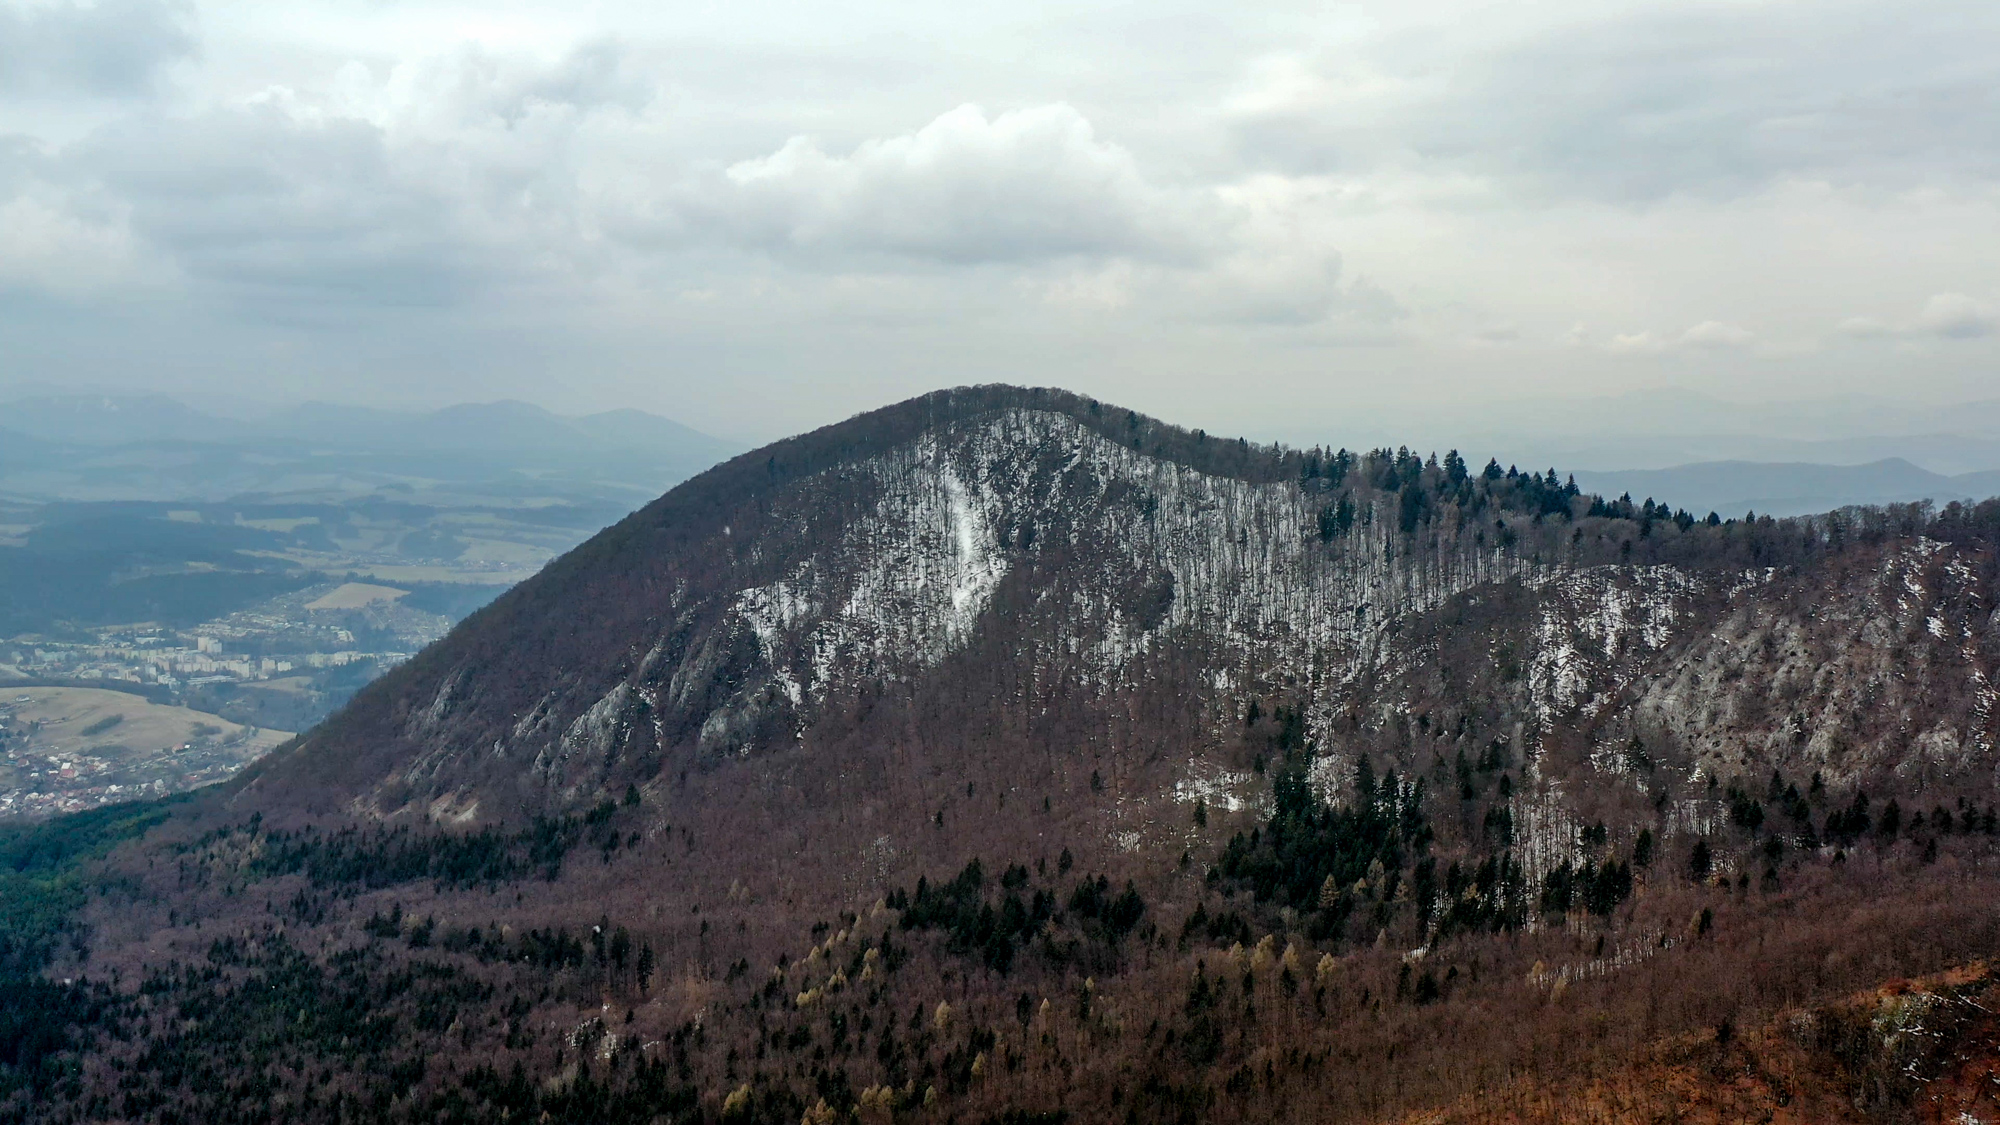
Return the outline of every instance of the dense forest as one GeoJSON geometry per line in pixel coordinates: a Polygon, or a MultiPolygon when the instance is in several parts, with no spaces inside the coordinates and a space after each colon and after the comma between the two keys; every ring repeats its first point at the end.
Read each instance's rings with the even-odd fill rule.
{"type": "MultiPolygon", "coordinates": [[[[1654,1037],[1678,1028],[1727,1029],[1808,999],[1867,986],[1893,965],[1947,966],[1990,950],[1997,919],[1968,894],[1996,889],[1973,870],[1995,854],[1993,811],[1967,804],[1907,814],[1785,782],[1763,818],[1763,796],[1742,795],[1739,816],[1682,855],[1611,855],[1595,825],[1578,842],[1604,860],[1525,885],[1502,840],[1478,860],[1438,856],[1417,784],[1360,770],[1346,806],[1311,808],[1295,770],[1272,770],[1273,812],[1170,883],[1193,908],[1165,911],[1134,885],[1080,870],[1069,851],[884,889],[874,907],[821,920],[796,933],[804,952],[754,960],[708,927],[700,1018],[661,1024],[681,942],[632,907],[545,926],[467,922],[470,907],[513,918],[511,889],[563,879],[563,866],[619,870],[647,847],[604,849],[644,814],[634,806],[509,838],[390,831],[313,836],[267,830],[252,820],[172,846],[174,884],[207,891],[185,955],[102,978],[50,980],[36,970],[74,959],[91,936],[71,913],[81,895],[128,896],[135,888],[83,881],[109,845],[185,810],[124,807],[80,823],[58,821],[7,840],[10,897],[33,886],[45,908],[10,912],[1,1053],[9,1120],[305,1121],[662,1120],[926,1119],[942,1105],[993,1119],[1249,1120],[1284,1109],[1294,1119],[1366,1119],[1502,1087],[1505,1074],[1596,1081],[1654,1037]],[[1614,1032],[1587,1051],[1571,1039],[1587,1026],[1614,1032]],[[1798,846],[1811,837],[1846,841],[1830,852],[1798,846]]],[[[1844,1043],[1857,1083],[1873,1056],[1844,1043]]]]}

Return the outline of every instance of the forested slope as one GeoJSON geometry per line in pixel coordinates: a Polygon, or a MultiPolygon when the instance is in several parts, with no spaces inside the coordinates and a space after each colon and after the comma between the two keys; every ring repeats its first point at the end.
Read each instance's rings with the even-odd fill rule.
{"type": "MultiPolygon", "coordinates": [[[[740,457],[688,482],[511,591],[309,735],[90,867],[93,888],[28,966],[63,997],[11,1062],[12,1111],[29,1119],[536,1120],[1371,1120],[1553,1105],[1614,1085],[1662,1045],[1757,1026],[1901,976],[1940,972],[1985,956],[1995,939],[1994,599],[2000,506],[1855,510],[1802,520],[1723,521],[1580,492],[1553,473],[1394,451],[1275,450],[1185,431],[1064,392],[978,388],[928,396],[740,457]]],[[[1920,1111],[1900,1093],[1856,1110],[1885,1119],[1920,1111]]],[[[1861,1062],[1817,1070],[1829,1098],[1861,1062]]]]}

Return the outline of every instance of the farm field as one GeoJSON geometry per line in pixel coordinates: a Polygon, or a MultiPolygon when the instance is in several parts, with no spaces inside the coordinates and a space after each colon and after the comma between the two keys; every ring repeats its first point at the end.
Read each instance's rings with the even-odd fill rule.
{"type": "Polygon", "coordinates": [[[138,694],[102,689],[66,687],[8,687],[0,693],[0,817],[46,814],[183,789],[220,779],[290,738],[293,732],[253,727],[185,707],[156,703],[138,694]]]}
{"type": "Polygon", "coordinates": [[[304,607],[309,610],[356,609],[379,602],[393,601],[407,595],[409,591],[385,586],[354,582],[348,582],[307,603],[304,607]]]}

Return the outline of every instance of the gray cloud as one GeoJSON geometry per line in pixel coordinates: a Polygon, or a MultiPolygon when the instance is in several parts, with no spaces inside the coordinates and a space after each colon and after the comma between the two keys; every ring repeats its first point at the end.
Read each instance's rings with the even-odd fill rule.
{"type": "Polygon", "coordinates": [[[1242,154],[1286,170],[1352,173],[1389,157],[1528,183],[1547,191],[1635,203],[1681,194],[1724,198],[1761,190],[1774,179],[1798,177],[1905,189],[1942,174],[1988,180],[2000,166],[2000,8],[1977,0],[1917,0],[1896,4],[1847,1],[1806,5],[1612,5],[1546,33],[1499,44],[1434,33],[1393,37],[1357,54],[1343,51],[1307,56],[1305,66],[1320,82],[1238,112],[1232,125],[1242,154]]]}
{"type": "Polygon", "coordinates": [[[165,67],[196,54],[188,5],[172,0],[99,0],[90,4],[67,2],[24,8],[0,4],[0,92],[16,95],[55,95],[132,96],[152,91],[165,67]]]}
{"type": "MultiPolygon", "coordinates": [[[[1841,4],[1709,7],[1599,26],[1496,59],[1469,91],[1477,102],[1497,106],[1518,130],[1520,172],[1560,179],[1615,198],[1648,199],[1681,192],[1727,196],[1757,189],[1772,179],[1789,176],[1905,187],[1941,170],[1987,177],[2000,165],[2000,61],[1982,46],[2000,33],[2000,10],[1959,0],[1918,0],[1907,5],[1841,4]]],[[[1446,154],[1478,150],[1480,125],[1467,115],[1443,129],[1446,154]]]]}
{"type": "Polygon", "coordinates": [[[579,44],[546,65],[523,64],[520,60],[496,58],[482,51],[464,50],[426,67],[418,78],[432,107],[469,122],[486,114],[515,128],[537,113],[552,111],[586,112],[603,108],[642,112],[659,96],[658,79],[633,59],[624,45],[614,38],[600,38],[579,44]]]}
{"type": "Polygon", "coordinates": [[[158,118],[109,127],[71,156],[69,169],[90,176],[127,206],[131,232],[162,252],[194,281],[214,285],[228,299],[310,315],[314,306],[440,304],[459,294],[472,275],[452,204],[430,185],[411,183],[394,169],[380,129],[353,119],[301,121],[269,105],[211,112],[187,119],[158,118]]]}
{"type": "Polygon", "coordinates": [[[964,105],[912,131],[864,141],[837,154],[804,137],[714,170],[646,176],[656,124],[633,117],[653,96],[614,81],[618,57],[595,52],[534,72],[504,74],[475,58],[426,71],[421,118],[380,121],[303,106],[284,96],[186,117],[156,116],[109,125],[52,164],[122,204],[126,228],[194,280],[268,312],[317,303],[321,314],[353,306],[439,305],[467,299],[475,290],[551,269],[604,269],[607,262],[646,263],[696,251],[769,256],[809,270],[886,274],[988,266],[1035,272],[1058,296],[1092,288],[1122,305],[1135,295],[1190,309],[1206,319],[1309,324],[1341,305],[1378,322],[1396,316],[1394,298],[1374,287],[1342,287],[1340,255],[1272,222],[1268,205],[1197,187],[1165,188],[1146,179],[1132,153],[1099,139],[1082,114],[1063,103],[991,115],[964,105]],[[591,160],[577,156],[580,137],[602,138],[591,160]]]}
{"type": "Polygon", "coordinates": [[[282,86],[245,102],[184,115],[156,112],[116,120],[57,153],[37,157],[42,182],[63,185],[65,197],[94,199],[99,222],[110,221],[198,288],[265,318],[309,322],[351,318],[359,309],[448,306],[576,255],[586,211],[574,147],[581,122],[594,113],[629,114],[646,109],[657,90],[613,42],[586,43],[545,65],[521,65],[466,51],[391,76],[379,89],[399,83],[409,88],[403,105],[371,117],[368,106],[307,101],[282,86]]]}
{"type": "Polygon", "coordinates": [[[1059,381],[1201,421],[1275,402],[1338,413],[1355,396],[1420,403],[1475,397],[1486,389],[1692,385],[1736,395],[1880,381],[1884,339],[1927,350],[1918,380],[1940,396],[1991,382],[2000,237],[2000,8],[1967,0],[1832,0],[1814,5],[1683,0],[1566,0],[1509,8],[1450,0],[1365,1],[1347,15],[1288,0],[1221,19],[1192,2],[1139,10],[1102,0],[1023,10],[888,6],[672,9],[617,0],[581,12],[536,0],[470,15],[429,1],[309,0],[252,14],[128,1],[0,0],[0,94],[0,148],[0,324],[13,366],[46,380],[282,370],[394,391],[469,398],[504,370],[530,398],[542,381],[597,404],[707,402],[699,421],[744,434],[772,433],[941,382],[999,378],[1059,381]]]}

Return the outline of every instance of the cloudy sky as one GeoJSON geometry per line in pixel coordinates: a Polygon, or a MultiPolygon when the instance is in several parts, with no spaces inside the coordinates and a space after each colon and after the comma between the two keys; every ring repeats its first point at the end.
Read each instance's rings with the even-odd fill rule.
{"type": "Polygon", "coordinates": [[[1419,411],[1498,400],[1670,389],[1748,400],[1894,394],[1931,402],[2000,397],[2000,7],[1989,0],[1557,0],[1529,5],[1430,0],[1343,4],[1038,3],[419,2],[408,0],[0,0],[0,385],[145,388],[270,402],[314,398],[404,406],[515,396],[567,411],[636,404],[744,440],[767,438],[941,385],[990,380],[1060,384],[1225,432],[1292,433],[1349,410],[1419,411]]]}

